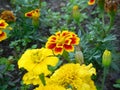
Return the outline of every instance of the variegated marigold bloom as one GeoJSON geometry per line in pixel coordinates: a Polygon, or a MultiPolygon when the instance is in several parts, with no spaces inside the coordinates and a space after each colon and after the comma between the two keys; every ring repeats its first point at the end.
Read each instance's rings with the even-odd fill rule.
{"type": "Polygon", "coordinates": [[[38,9],[34,9],[36,10],[33,10],[29,12],[25,13],[25,16],[33,19],[38,19],[40,15],[40,10],[38,9]]]}
{"type": "Polygon", "coordinates": [[[58,62],[58,58],[54,56],[53,57],[53,53],[52,50],[44,48],[40,48],[42,49],[34,49],[26,50],[24,54],[22,56],[18,62],[18,64],[19,68],[23,68],[22,67],[26,69],[27,71],[31,71],[37,74],[45,73],[43,74],[46,76],[48,75],[51,74],[51,71],[48,70],[48,65],[55,66],[58,62]]]}
{"type": "Polygon", "coordinates": [[[88,3],[88,5],[94,5],[95,4],[95,0],[89,0],[88,3]]]}
{"type": "Polygon", "coordinates": [[[7,34],[1,30],[0,31],[0,43],[3,39],[4,41],[7,37],[7,34]]]}
{"type": "Polygon", "coordinates": [[[66,50],[67,52],[71,52],[74,51],[74,45],[78,45],[80,40],[79,36],[78,38],[76,34],[72,32],[66,31],[60,32],[60,31],[56,33],[54,33],[56,34],[49,37],[47,43],[46,44],[46,48],[52,49],[55,55],[61,54],[62,56],[63,51],[66,50]]]}
{"type": "Polygon", "coordinates": [[[0,19],[0,29],[4,29],[9,25],[4,21],[6,20],[0,19]]]}
{"type": "Polygon", "coordinates": [[[23,84],[29,85],[28,84],[38,85],[42,85],[42,83],[40,79],[38,74],[36,74],[33,72],[29,72],[25,73],[25,74],[22,79],[23,80],[23,84]]]}
{"type": "Polygon", "coordinates": [[[6,22],[14,22],[15,21],[15,17],[12,11],[6,10],[2,12],[0,16],[0,18],[4,19],[6,22]]]}
{"type": "Polygon", "coordinates": [[[96,74],[96,72],[95,68],[92,67],[92,64],[90,64],[87,66],[83,64],[84,65],[81,65],[77,63],[78,64],[70,63],[68,64],[66,64],[62,66],[57,70],[56,70],[50,78],[49,82],[48,80],[48,85],[51,84],[49,85],[53,84],[57,84],[57,85],[65,87],[72,86],[73,89],[74,87],[74,90],[96,90],[96,88],[92,79],[91,78],[92,75],[95,74],[96,74]]]}

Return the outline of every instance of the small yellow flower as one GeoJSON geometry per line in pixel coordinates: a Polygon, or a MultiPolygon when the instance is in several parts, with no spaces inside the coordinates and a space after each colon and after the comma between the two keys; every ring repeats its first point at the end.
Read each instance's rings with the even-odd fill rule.
{"type": "Polygon", "coordinates": [[[94,5],[95,4],[95,0],[89,0],[88,3],[88,5],[94,5]]]}
{"type": "Polygon", "coordinates": [[[4,21],[6,20],[0,19],[0,29],[4,29],[9,25],[4,21]]]}
{"type": "Polygon", "coordinates": [[[0,31],[0,43],[3,39],[4,41],[7,37],[7,34],[1,30],[0,31]]]}
{"type": "Polygon", "coordinates": [[[31,71],[37,74],[45,73],[44,74],[46,77],[47,75],[52,73],[51,72],[51,71],[48,70],[48,65],[55,66],[58,62],[58,58],[54,56],[53,57],[53,53],[52,50],[44,48],[40,48],[42,49],[36,49],[26,50],[24,54],[22,56],[18,62],[18,64],[19,68],[23,68],[22,67],[26,69],[27,71],[31,71]]]}
{"type": "Polygon", "coordinates": [[[46,48],[53,50],[54,54],[56,55],[61,54],[62,56],[63,51],[66,50],[67,52],[71,52],[74,51],[74,45],[78,45],[80,40],[79,36],[78,38],[76,34],[72,32],[66,31],[60,32],[60,31],[56,33],[55,34],[55,35],[50,36],[48,39],[47,43],[46,44],[46,48]]]}
{"type": "Polygon", "coordinates": [[[48,84],[55,84],[65,87],[71,86],[76,90],[96,90],[96,88],[93,81],[92,82],[91,76],[94,74],[96,74],[96,72],[95,68],[92,67],[92,64],[90,64],[87,66],[83,64],[84,65],[81,65],[77,63],[78,64],[70,63],[68,64],[66,64],[62,66],[57,70],[56,70],[50,78],[50,81],[49,79],[48,84]]]}
{"type": "Polygon", "coordinates": [[[111,52],[109,50],[105,50],[102,57],[102,64],[106,67],[110,66],[112,57],[111,52]]]}

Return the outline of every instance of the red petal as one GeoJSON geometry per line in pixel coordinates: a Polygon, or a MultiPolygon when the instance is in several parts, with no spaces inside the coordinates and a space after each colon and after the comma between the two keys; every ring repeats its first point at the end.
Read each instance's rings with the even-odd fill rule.
{"type": "Polygon", "coordinates": [[[46,47],[50,49],[54,49],[56,47],[56,43],[46,43],[46,47]]]}
{"type": "Polygon", "coordinates": [[[77,44],[78,42],[78,40],[77,42],[78,38],[74,37],[72,38],[71,39],[71,44],[77,44]]]}
{"type": "Polygon", "coordinates": [[[61,56],[63,52],[63,48],[55,48],[54,50],[54,54],[56,55],[60,54],[61,56]]]}
{"type": "Polygon", "coordinates": [[[74,51],[74,47],[71,45],[66,45],[65,43],[64,48],[65,50],[69,52],[70,50],[70,52],[73,51],[74,51]]]}
{"type": "Polygon", "coordinates": [[[0,23],[0,26],[4,26],[5,25],[2,21],[2,23],[0,23]]]}

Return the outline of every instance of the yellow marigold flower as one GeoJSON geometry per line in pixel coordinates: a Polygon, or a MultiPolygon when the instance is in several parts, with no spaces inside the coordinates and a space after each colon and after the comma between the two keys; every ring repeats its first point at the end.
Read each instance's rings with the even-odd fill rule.
{"type": "Polygon", "coordinates": [[[9,25],[4,21],[6,20],[0,19],[0,29],[4,29],[9,25]]]}
{"type": "Polygon", "coordinates": [[[31,71],[37,74],[45,73],[44,74],[45,76],[49,74],[51,74],[51,72],[49,71],[47,66],[49,65],[54,66],[58,63],[58,58],[54,56],[53,55],[52,50],[44,48],[40,48],[42,49],[33,49],[25,51],[25,52],[22,56],[18,62],[18,64],[19,68],[23,68],[22,67],[26,69],[27,71],[31,71]]]}
{"type": "Polygon", "coordinates": [[[25,13],[25,16],[30,18],[37,19],[39,18],[40,14],[40,13],[39,9],[34,9],[36,10],[33,10],[29,12],[25,13]]]}
{"type": "Polygon", "coordinates": [[[45,86],[38,86],[40,87],[33,89],[36,90],[69,90],[64,88],[64,87],[56,85],[47,85],[45,86]]]}
{"type": "Polygon", "coordinates": [[[42,83],[40,79],[38,74],[36,74],[33,72],[28,72],[23,76],[22,80],[23,78],[23,83],[27,85],[29,84],[38,85],[42,85],[42,83]]]}
{"type": "Polygon", "coordinates": [[[52,49],[55,55],[61,54],[61,56],[64,50],[65,50],[69,52],[75,51],[74,50],[74,45],[78,45],[80,40],[79,36],[78,38],[76,34],[72,32],[66,31],[60,32],[60,31],[56,33],[54,33],[56,34],[49,37],[47,43],[46,44],[46,48],[51,49],[52,49]]]}
{"type": "Polygon", "coordinates": [[[4,41],[7,37],[7,34],[1,30],[0,31],[0,43],[3,39],[4,41]]]}
{"type": "Polygon", "coordinates": [[[81,65],[77,63],[78,64],[70,63],[68,64],[66,64],[61,67],[53,73],[52,77],[51,75],[49,82],[48,80],[48,84],[55,84],[60,85],[64,87],[72,86],[72,88],[74,88],[76,90],[96,90],[96,88],[93,81],[91,80],[91,76],[94,74],[96,74],[96,72],[95,68],[92,67],[92,64],[87,65],[89,66],[83,65],[81,65]]]}
{"type": "Polygon", "coordinates": [[[10,22],[15,21],[15,17],[12,11],[6,10],[2,12],[0,16],[0,18],[4,19],[6,22],[10,22]]]}
{"type": "Polygon", "coordinates": [[[95,4],[95,0],[89,0],[88,3],[88,5],[92,5],[95,4]]]}

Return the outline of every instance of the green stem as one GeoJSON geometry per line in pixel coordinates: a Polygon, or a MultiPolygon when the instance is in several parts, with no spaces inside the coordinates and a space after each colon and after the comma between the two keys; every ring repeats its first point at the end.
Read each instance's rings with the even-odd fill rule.
{"type": "Polygon", "coordinates": [[[114,23],[114,16],[110,16],[110,22],[109,26],[107,30],[107,32],[108,34],[111,29],[114,23]]]}
{"type": "Polygon", "coordinates": [[[100,90],[104,90],[104,86],[105,80],[107,75],[108,69],[107,67],[104,67],[103,76],[102,85],[102,89],[100,90]]]}
{"type": "Polygon", "coordinates": [[[64,51],[62,55],[63,56],[66,61],[67,59],[68,64],[69,63],[71,62],[69,58],[69,55],[67,51],[64,51]]]}
{"type": "Polygon", "coordinates": [[[101,13],[102,21],[103,33],[103,37],[105,37],[106,36],[106,32],[104,28],[105,27],[105,23],[104,12],[101,13]]]}

